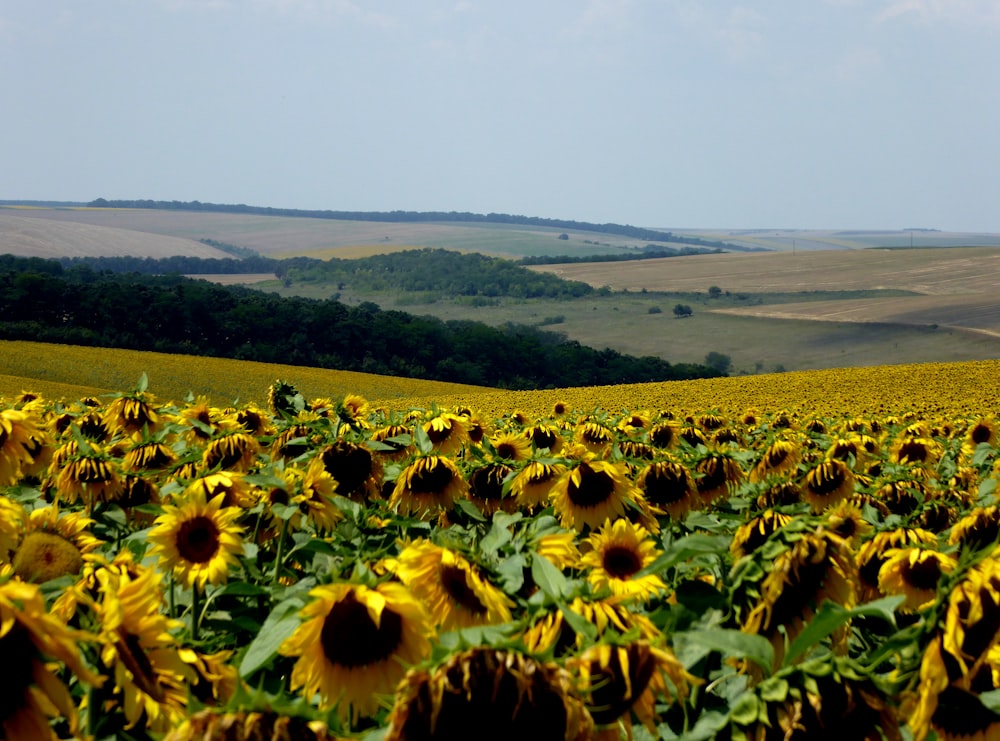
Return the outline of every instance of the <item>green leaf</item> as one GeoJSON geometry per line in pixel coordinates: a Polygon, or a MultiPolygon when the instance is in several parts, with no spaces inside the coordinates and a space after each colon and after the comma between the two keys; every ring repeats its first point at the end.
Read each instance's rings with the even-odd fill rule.
{"type": "Polygon", "coordinates": [[[574,611],[564,604],[559,601],[558,606],[567,624],[572,628],[574,632],[585,637],[591,642],[597,641],[598,635],[598,630],[596,625],[574,611]]]}
{"type": "Polygon", "coordinates": [[[697,555],[722,555],[728,553],[730,537],[700,534],[694,534],[682,538],[670,544],[656,560],[635,576],[639,577],[650,574],[658,574],[697,555]]]}
{"type": "Polygon", "coordinates": [[[768,672],[773,671],[774,657],[774,649],[770,642],[762,636],[731,629],[706,629],[675,634],[674,642],[682,641],[717,651],[725,656],[750,660],[768,672]]]}
{"type": "Polygon", "coordinates": [[[276,605],[263,624],[259,633],[249,645],[239,667],[240,676],[246,678],[270,662],[276,656],[280,645],[300,626],[299,612],[306,603],[300,597],[292,597],[276,605]]]}
{"type": "Polygon", "coordinates": [[[524,583],[524,571],[526,564],[525,558],[520,553],[515,555],[502,559],[498,565],[497,570],[501,578],[502,587],[505,592],[512,595],[517,593],[522,587],[524,583]]]}
{"type": "Polygon", "coordinates": [[[143,371],[137,383],[136,390],[138,393],[142,393],[146,391],[148,387],[148,378],[146,373],[143,371]]]}
{"type": "Polygon", "coordinates": [[[760,713],[760,702],[757,696],[751,692],[747,692],[740,697],[730,710],[730,718],[735,722],[741,725],[749,725],[756,722],[760,713]]]}
{"type": "Polygon", "coordinates": [[[544,593],[556,601],[568,596],[572,589],[569,581],[563,573],[550,561],[542,555],[535,553],[532,559],[531,571],[533,580],[544,593]]]}
{"type": "Polygon", "coordinates": [[[784,666],[790,666],[814,646],[848,623],[854,616],[877,617],[895,625],[894,609],[906,598],[898,595],[866,603],[849,610],[829,600],[825,601],[811,621],[789,646],[784,661],[784,666]]]}
{"type": "Polygon", "coordinates": [[[480,511],[472,502],[467,499],[462,498],[455,501],[456,507],[472,519],[476,521],[483,522],[487,521],[480,511]]]}
{"type": "Polygon", "coordinates": [[[433,443],[427,433],[419,423],[414,426],[413,437],[414,445],[420,453],[427,455],[431,453],[433,449],[433,443]]]}
{"type": "Polygon", "coordinates": [[[510,528],[510,524],[520,519],[521,514],[517,512],[517,517],[513,518],[505,512],[499,511],[494,514],[492,527],[489,533],[481,539],[480,546],[483,552],[489,554],[493,554],[503,546],[509,543],[513,540],[513,535],[510,528]]]}

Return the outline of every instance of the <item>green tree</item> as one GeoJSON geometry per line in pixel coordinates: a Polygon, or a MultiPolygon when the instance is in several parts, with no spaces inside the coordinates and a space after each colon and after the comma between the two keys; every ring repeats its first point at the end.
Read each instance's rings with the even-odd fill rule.
{"type": "Polygon", "coordinates": [[[731,356],[714,351],[710,351],[705,357],[704,364],[719,371],[720,373],[727,374],[730,372],[732,365],[731,356]]]}
{"type": "Polygon", "coordinates": [[[684,304],[678,303],[673,307],[673,312],[676,317],[681,318],[691,316],[693,312],[690,306],[684,304]]]}

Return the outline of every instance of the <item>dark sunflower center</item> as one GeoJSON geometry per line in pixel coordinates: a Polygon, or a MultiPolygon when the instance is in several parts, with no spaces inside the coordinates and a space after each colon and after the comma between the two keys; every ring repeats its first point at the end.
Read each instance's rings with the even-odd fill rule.
{"type": "Polygon", "coordinates": [[[402,638],[402,619],[400,615],[388,608],[383,608],[378,626],[372,619],[366,606],[358,601],[353,592],[349,592],[343,599],[334,604],[324,621],[321,633],[321,643],[325,655],[331,663],[350,668],[370,665],[387,659],[400,645],[402,638]]]}
{"type": "Polygon", "coordinates": [[[932,722],[935,727],[945,732],[947,738],[985,738],[1000,722],[1000,716],[985,707],[975,695],[953,685],[946,688],[938,697],[938,705],[932,717],[932,722]]]}
{"type": "Polygon", "coordinates": [[[229,469],[236,465],[243,457],[249,441],[241,436],[229,435],[213,442],[205,453],[205,464],[208,469],[216,468],[229,469]]]}
{"type": "Polygon", "coordinates": [[[611,660],[606,667],[591,665],[593,676],[591,697],[592,705],[589,709],[595,722],[602,725],[611,723],[626,712],[645,691],[656,667],[656,659],[647,651],[634,644],[626,649],[618,649],[613,651],[611,660]],[[628,670],[622,667],[621,652],[626,653],[628,660],[628,670]]]}
{"type": "Polygon", "coordinates": [[[827,496],[837,491],[845,482],[845,475],[841,467],[830,464],[822,464],[810,474],[807,480],[810,491],[814,494],[820,496],[827,496]]]}
{"type": "Polygon", "coordinates": [[[612,477],[606,472],[594,469],[586,463],[581,463],[579,467],[580,473],[580,480],[578,486],[571,478],[567,489],[568,498],[577,506],[584,507],[594,507],[608,500],[613,494],[615,490],[615,483],[612,477]]]}
{"type": "Polygon", "coordinates": [[[977,444],[988,442],[990,441],[992,431],[987,425],[977,424],[972,430],[970,434],[970,438],[973,443],[977,444]]]}
{"type": "Polygon", "coordinates": [[[448,439],[448,437],[453,433],[453,427],[449,421],[442,426],[430,425],[427,434],[432,443],[438,444],[448,439]]]}
{"type": "Polygon", "coordinates": [[[198,516],[181,522],[176,538],[177,550],[181,557],[186,561],[193,563],[205,563],[211,560],[218,551],[220,543],[218,527],[211,518],[204,516],[198,516]]]}
{"type": "Polygon", "coordinates": [[[724,463],[721,459],[715,458],[706,458],[697,468],[698,472],[703,475],[697,479],[696,484],[699,491],[708,491],[713,490],[724,485],[726,480],[726,471],[724,463]]]}
{"type": "Polygon", "coordinates": [[[788,458],[789,453],[790,452],[783,448],[777,448],[769,451],[765,457],[765,465],[771,468],[775,468],[779,466],[788,458]]]}
{"type": "MultiPolygon", "coordinates": [[[[964,653],[977,659],[985,653],[995,640],[1000,628],[1000,604],[994,598],[990,589],[983,588],[978,591],[981,604],[982,616],[979,620],[966,628],[962,649],[964,653]]],[[[994,583],[993,588],[997,588],[994,583]]]]}
{"type": "Polygon", "coordinates": [[[512,444],[504,442],[499,444],[496,448],[497,455],[502,458],[512,459],[518,456],[518,449],[512,444]]]}
{"type": "Polygon", "coordinates": [[[0,722],[4,722],[13,717],[17,712],[25,707],[26,701],[25,695],[33,673],[33,663],[37,657],[35,645],[25,629],[16,622],[11,630],[0,639],[0,656],[3,656],[4,671],[0,673],[0,722]]]}
{"type": "Polygon", "coordinates": [[[613,546],[606,549],[603,554],[602,563],[603,568],[610,576],[620,579],[627,579],[639,571],[642,567],[642,563],[638,553],[633,549],[626,546],[613,546]]]}
{"type": "Polygon", "coordinates": [[[899,461],[924,462],[928,456],[928,449],[924,444],[918,441],[906,441],[899,449],[899,461]]]}
{"type": "Polygon", "coordinates": [[[346,496],[358,490],[372,473],[372,456],[367,450],[359,446],[340,442],[328,448],[322,455],[323,464],[326,470],[338,483],[338,493],[346,496]]]}
{"type": "Polygon", "coordinates": [[[535,446],[539,448],[552,448],[556,442],[556,435],[553,431],[542,428],[539,428],[532,431],[532,440],[535,446]]]}
{"type": "Polygon", "coordinates": [[[676,467],[658,466],[650,470],[644,480],[644,487],[647,497],[653,504],[666,505],[678,502],[689,494],[689,483],[685,471],[676,467]]]}
{"type": "Polygon", "coordinates": [[[158,701],[163,701],[165,697],[163,690],[158,681],[156,672],[142,645],[139,637],[122,629],[118,629],[119,640],[117,644],[118,653],[122,662],[133,676],[134,683],[144,692],[158,701]]]}
{"type": "Polygon", "coordinates": [[[482,614],[486,612],[486,608],[468,585],[466,579],[466,572],[457,566],[449,565],[443,565],[440,570],[441,585],[453,600],[473,613],[482,614]]]}
{"type": "Polygon", "coordinates": [[[905,578],[907,583],[916,589],[923,590],[931,590],[935,589],[939,580],[941,575],[940,564],[935,558],[926,558],[920,560],[913,564],[906,567],[905,572],[905,578]]]}
{"type": "Polygon", "coordinates": [[[672,427],[668,425],[660,425],[652,429],[649,436],[650,442],[657,446],[662,447],[668,446],[674,441],[675,435],[672,427]]]}
{"type": "Polygon", "coordinates": [[[446,466],[435,460],[419,466],[410,479],[410,487],[414,494],[423,494],[440,493],[451,483],[453,476],[452,471],[446,466]]]}
{"type": "Polygon", "coordinates": [[[469,479],[470,495],[480,499],[491,499],[498,500],[503,497],[503,483],[506,475],[512,470],[505,466],[487,466],[474,472],[469,479]]]}

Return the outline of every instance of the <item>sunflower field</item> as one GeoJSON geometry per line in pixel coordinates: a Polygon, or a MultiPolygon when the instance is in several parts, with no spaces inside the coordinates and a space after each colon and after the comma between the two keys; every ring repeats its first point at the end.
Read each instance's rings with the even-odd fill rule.
{"type": "Polygon", "coordinates": [[[483,406],[448,402],[388,406],[354,394],[308,399],[285,380],[271,383],[266,402],[215,406],[206,397],[160,402],[143,380],[131,391],[67,401],[25,392],[0,402],[0,658],[0,739],[507,739],[1000,739],[1000,464],[995,403],[944,380],[934,401],[902,409],[899,385],[866,386],[866,404],[839,411],[836,383],[821,388],[829,404],[772,406],[738,395],[672,404],[664,387],[630,408],[567,389],[543,412],[526,413],[517,397],[483,397],[483,406]]]}

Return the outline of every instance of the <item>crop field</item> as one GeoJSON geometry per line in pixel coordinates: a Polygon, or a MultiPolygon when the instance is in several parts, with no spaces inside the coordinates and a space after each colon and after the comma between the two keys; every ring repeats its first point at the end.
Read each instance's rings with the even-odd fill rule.
{"type": "Polygon", "coordinates": [[[193,240],[174,236],[139,232],[69,221],[60,221],[32,218],[30,210],[0,208],[0,253],[49,258],[103,255],[107,256],[132,255],[143,257],[158,257],[168,255],[179,255],[209,258],[229,257],[226,253],[193,240]]]}
{"type": "MultiPolygon", "coordinates": [[[[331,257],[352,257],[391,252],[414,246],[432,246],[507,256],[546,254],[594,255],[621,248],[642,246],[636,240],[591,232],[567,233],[569,240],[557,239],[566,230],[501,224],[455,224],[375,222],[221,213],[131,209],[93,209],[89,208],[29,209],[0,208],[0,225],[7,214],[17,213],[18,220],[35,220],[37,234],[44,235],[49,228],[57,235],[71,223],[121,230],[117,240],[138,239],[135,233],[147,233],[182,238],[188,240],[212,239],[250,249],[267,256],[280,257],[303,255],[324,259],[331,257]]],[[[106,254],[95,244],[90,254],[106,254]]],[[[188,254],[167,251],[161,254],[188,254]]]]}
{"type": "MultiPolygon", "coordinates": [[[[0,390],[0,598],[9,703],[0,720],[5,738],[124,738],[148,741],[226,738],[359,739],[463,738],[475,724],[506,738],[619,739],[770,739],[807,735],[935,741],[992,737],[1000,722],[996,699],[1000,673],[1000,507],[1000,361],[846,369],[681,382],[523,392],[410,385],[382,404],[366,392],[385,393],[385,379],[356,373],[325,384],[316,399],[303,387],[309,370],[269,365],[261,378],[280,372],[290,383],[270,386],[263,402],[171,398],[150,373],[95,399],[0,390]]],[[[196,386],[228,373],[232,400],[258,364],[174,357],[196,386]]],[[[66,383],[87,382],[98,356],[70,347],[53,359],[66,383]]],[[[41,352],[29,343],[4,343],[2,357],[41,352]]],[[[171,365],[145,354],[125,372],[171,365]]],[[[107,366],[130,361],[112,353],[107,366]]]]}
{"type": "Polygon", "coordinates": [[[239,401],[261,403],[265,402],[268,387],[278,378],[292,380],[303,394],[313,397],[325,397],[364,392],[371,399],[391,400],[409,397],[454,394],[482,389],[465,385],[332,370],[233,360],[115,349],[14,341],[0,341],[0,396],[10,397],[25,391],[33,391],[54,398],[77,398],[132,388],[143,373],[149,378],[151,389],[161,398],[181,401],[188,395],[204,397],[213,404],[226,405],[239,401]]]}

